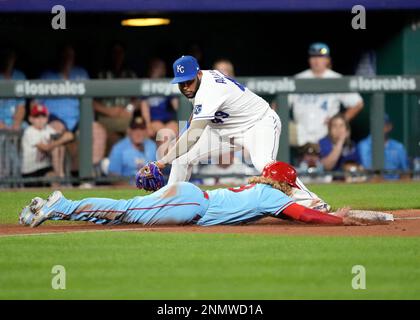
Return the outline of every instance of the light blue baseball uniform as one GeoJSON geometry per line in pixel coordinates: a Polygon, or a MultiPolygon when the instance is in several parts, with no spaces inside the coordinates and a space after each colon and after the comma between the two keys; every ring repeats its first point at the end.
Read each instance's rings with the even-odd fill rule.
{"type": "Polygon", "coordinates": [[[185,182],[179,182],[173,185],[167,186],[152,194],[127,200],[117,200],[102,198],[89,198],[78,201],[73,201],[62,198],[51,208],[56,212],[52,220],[68,220],[89,221],[99,224],[135,223],[147,225],[162,224],[186,224],[195,223],[202,226],[221,225],[245,223],[256,220],[268,215],[276,216],[293,203],[293,200],[280,191],[264,184],[252,184],[236,188],[212,190],[206,193],[191,183],[185,182]]]}
{"type": "Polygon", "coordinates": [[[250,184],[241,187],[225,189],[219,189],[208,191],[209,199],[209,205],[204,216],[196,224],[204,226],[216,225],[237,224],[253,221],[269,215],[276,216],[295,201],[282,192],[265,184],[250,184]]]}
{"type": "Polygon", "coordinates": [[[62,198],[55,204],[51,208],[55,213],[52,220],[65,220],[88,221],[100,224],[136,223],[145,225],[164,224],[184,224],[191,223],[196,220],[205,213],[208,205],[208,201],[204,196],[204,192],[191,183],[182,182],[172,186],[166,186],[154,193],[146,196],[140,196],[127,200],[118,200],[103,198],[88,198],[78,201],[73,201],[62,198]]]}

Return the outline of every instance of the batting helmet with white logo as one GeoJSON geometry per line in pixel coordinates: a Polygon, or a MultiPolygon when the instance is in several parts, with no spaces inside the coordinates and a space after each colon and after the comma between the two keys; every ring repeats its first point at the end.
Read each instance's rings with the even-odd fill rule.
{"type": "Polygon", "coordinates": [[[272,162],[266,165],[263,170],[262,175],[263,177],[271,179],[280,182],[284,182],[292,186],[292,187],[299,188],[296,183],[297,174],[294,167],[284,162],[276,161],[277,162],[272,162]]]}

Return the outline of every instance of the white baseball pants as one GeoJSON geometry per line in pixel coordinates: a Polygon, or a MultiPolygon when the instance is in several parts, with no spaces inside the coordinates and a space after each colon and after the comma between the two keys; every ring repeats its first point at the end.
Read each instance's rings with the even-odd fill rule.
{"type": "Polygon", "coordinates": [[[261,172],[266,164],[276,159],[278,151],[281,128],[281,122],[279,117],[271,108],[254,126],[239,134],[227,136],[220,136],[219,130],[207,126],[203,132],[199,139],[189,151],[172,162],[172,167],[169,179],[168,184],[172,184],[179,181],[188,181],[191,175],[193,165],[197,164],[201,161],[208,161],[208,159],[217,159],[219,155],[228,153],[233,150],[240,150],[243,146],[248,150],[253,164],[256,169],[261,172]]]}

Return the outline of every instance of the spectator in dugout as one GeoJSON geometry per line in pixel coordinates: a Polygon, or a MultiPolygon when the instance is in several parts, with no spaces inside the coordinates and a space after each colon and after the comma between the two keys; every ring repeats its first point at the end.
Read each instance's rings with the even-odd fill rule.
{"type": "Polygon", "coordinates": [[[322,173],[324,169],[323,165],[320,158],[320,148],[319,144],[306,143],[300,150],[301,158],[297,167],[297,171],[300,173],[322,173]]]}
{"type": "MultiPolygon", "coordinates": [[[[351,121],[362,109],[364,104],[361,96],[357,93],[326,93],[324,94],[291,94],[288,98],[292,111],[294,121],[291,121],[289,129],[291,145],[300,147],[308,143],[319,143],[317,142],[328,134],[328,123],[331,118],[340,112],[340,106],[343,105],[345,109],[344,116],[347,121],[351,121]]],[[[309,55],[309,64],[310,68],[296,75],[296,78],[305,79],[339,78],[343,75],[331,70],[331,60],[329,47],[323,43],[315,43],[310,46],[308,53],[309,55]]]]}
{"type": "MultiPolygon", "coordinates": [[[[125,136],[128,127],[134,110],[140,106],[140,100],[133,97],[110,97],[106,98],[95,98],[93,101],[93,106],[98,122],[104,126],[107,132],[107,150],[109,151],[116,142],[125,136]]],[[[133,79],[137,77],[136,73],[126,65],[126,50],[125,45],[119,42],[114,42],[110,51],[109,66],[108,68],[99,72],[97,77],[100,79],[133,79]]],[[[145,120],[150,134],[151,132],[149,119],[145,120]]],[[[143,113],[148,114],[147,106],[141,106],[143,109],[143,113]]]]}
{"type": "MultiPolygon", "coordinates": [[[[175,96],[168,96],[152,95],[154,96],[143,97],[141,104],[141,109],[146,123],[151,122],[151,132],[149,136],[154,138],[159,147],[159,156],[163,156],[167,150],[171,141],[172,141],[177,137],[178,133],[177,112],[179,104],[179,99],[175,96]]],[[[164,61],[158,58],[154,58],[149,62],[148,73],[148,77],[151,79],[158,79],[165,78],[167,74],[166,66],[164,61]]]]}
{"type": "Polygon", "coordinates": [[[361,161],[355,142],[351,140],[351,130],[350,125],[343,114],[339,113],[331,118],[328,125],[328,135],[323,138],[319,141],[321,161],[326,171],[343,171],[345,163],[354,163],[360,165],[361,161]]]}
{"type": "Polygon", "coordinates": [[[233,64],[230,60],[223,58],[216,60],[213,65],[213,69],[216,70],[220,71],[220,72],[229,77],[235,77],[234,65],[233,64]]]}
{"type": "Polygon", "coordinates": [[[140,111],[136,110],[133,114],[129,127],[127,130],[127,136],[116,144],[112,148],[109,158],[108,174],[110,175],[126,177],[134,177],[137,171],[147,163],[156,160],[156,156],[157,148],[155,142],[147,137],[146,124],[144,119],[141,115],[140,111]]]}
{"type": "MultiPolygon", "coordinates": [[[[66,132],[77,133],[80,116],[80,99],[71,97],[62,97],[58,98],[49,98],[39,101],[46,106],[49,112],[49,123],[54,130],[59,134],[63,134],[66,132]]],[[[75,65],[75,51],[73,46],[67,44],[60,49],[59,54],[58,69],[47,71],[41,75],[41,79],[46,80],[71,80],[76,81],[89,79],[89,75],[85,69],[75,65]]],[[[105,129],[98,122],[94,122],[92,126],[93,134],[93,163],[96,167],[104,157],[105,153],[106,135],[105,129]]],[[[67,148],[71,156],[71,170],[73,175],[76,175],[78,171],[78,141],[75,140],[71,143],[67,144],[67,148]]],[[[60,172],[60,176],[64,175],[64,172],[60,172]]]]}
{"type": "MultiPolygon", "coordinates": [[[[64,159],[64,145],[73,139],[73,134],[67,131],[62,134],[58,134],[48,123],[48,109],[40,103],[31,107],[29,118],[30,125],[24,131],[21,142],[22,155],[21,162],[21,169],[22,177],[36,177],[53,176],[58,177],[63,173],[64,159]]],[[[29,183],[25,186],[37,186],[40,184],[34,183],[29,183]]]]}
{"type": "MultiPolygon", "coordinates": [[[[407,153],[405,149],[404,145],[396,140],[390,138],[390,134],[393,128],[393,125],[389,115],[386,114],[384,118],[384,129],[383,129],[385,145],[384,148],[384,166],[385,170],[395,170],[406,171],[409,169],[407,153]]],[[[370,134],[369,136],[364,139],[360,141],[357,147],[360,154],[361,162],[365,169],[372,169],[372,138],[370,134]]],[[[383,178],[390,180],[400,179],[400,174],[385,174],[383,178]]]]}
{"type": "MultiPolygon", "coordinates": [[[[25,99],[10,98],[6,99],[0,99],[0,130],[12,130],[16,131],[21,129],[24,122],[23,122],[25,115],[25,99]]],[[[16,69],[15,70],[16,54],[12,48],[2,47],[0,50],[0,80],[25,80],[26,78],[24,73],[16,69]]]]}

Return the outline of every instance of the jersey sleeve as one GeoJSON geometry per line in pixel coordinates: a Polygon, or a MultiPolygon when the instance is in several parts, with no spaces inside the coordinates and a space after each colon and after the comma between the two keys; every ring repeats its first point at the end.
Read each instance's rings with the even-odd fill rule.
{"type": "Polygon", "coordinates": [[[282,192],[269,186],[263,185],[262,187],[260,200],[259,207],[260,211],[265,213],[269,213],[276,216],[278,215],[285,209],[289,206],[295,201],[282,192]]]}
{"type": "Polygon", "coordinates": [[[211,87],[205,88],[199,88],[204,90],[202,92],[198,92],[196,97],[194,101],[193,112],[193,116],[192,121],[197,120],[210,120],[214,118],[216,113],[219,109],[225,102],[227,98],[227,87],[222,87],[227,84],[219,83],[221,84],[215,84],[211,87]]]}
{"type": "Polygon", "coordinates": [[[326,157],[331,153],[333,146],[332,144],[328,138],[324,138],[319,141],[320,151],[320,158],[322,159],[326,157]]]}
{"type": "Polygon", "coordinates": [[[359,93],[345,93],[347,94],[343,94],[339,95],[339,99],[345,108],[349,108],[354,107],[354,106],[364,100],[362,98],[359,93]]]}

